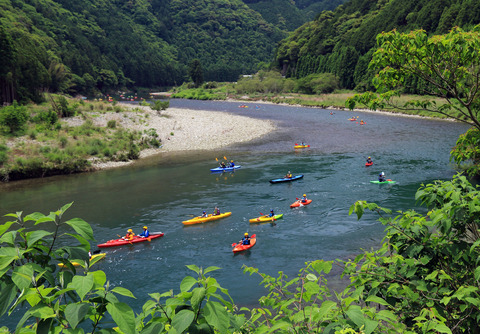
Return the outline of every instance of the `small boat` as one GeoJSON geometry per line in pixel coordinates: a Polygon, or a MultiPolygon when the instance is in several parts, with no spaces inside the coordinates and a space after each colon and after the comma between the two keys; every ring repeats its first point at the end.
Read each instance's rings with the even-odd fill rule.
{"type": "Polygon", "coordinates": [[[256,234],[253,234],[250,238],[250,244],[248,245],[243,245],[242,242],[237,243],[232,245],[234,248],[233,247],[233,252],[236,253],[247,250],[253,247],[256,243],[256,234]]]}
{"type": "Polygon", "coordinates": [[[211,169],[209,170],[212,172],[221,172],[232,171],[241,168],[241,165],[236,165],[233,167],[228,167],[222,168],[224,167],[219,167],[211,169]]]}
{"type": "Polygon", "coordinates": [[[388,179],[390,180],[387,180],[382,182],[377,180],[373,181],[369,181],[372,183],[377,184],[393,184],[397,182],[392,180],[388,179]]]}
{"type": "Polygon", "coordinates": [[[309,148],[310,146],[311,145],[303,144],[299,144],[295,143],[294,148],[296,149],[305,148],[309,148]]]}
{"type": "Polygon", "coordinates": [[[357,119],[355,118],[350,118],[347,120],[352,121],[357,121],[357,119]]]}
{"type": "Polygon", "coordinates": [[[203,223],[220,219],[226,217],[230,216],[233,213],[231,212],[226,212],[218,215],[208,214],[207,217],[198,216],[189,220],[188,220],[181,222],[185,225],[191,225],[196,224],[203,223]]]}
{"type": "Polygon", "coordinates": [[[307,205],[309,205],[312,201],[311,199],[307,199],[305,203],[303,203],[301,199],[296,201],[290,205],[290,208],[301,207],[307,205]]]}
{"type": "MultiPolygon", "coordinates": [[[[98,253],[100,254],[95,254],[91,256],[90,261],[96,258],[99,258],[99,260],[105,257],[106,255],[106,253],[98,253]]],[[[77,263],[78,259],[77,261],[71,261],[71,264],[76,267],[80,266],[81,265],[78,261],[77,263]]],[[[67,267],[64,263],[58,263],[58,266],[62,268],[67,267]]]]}
{"type": "Polygon", "coordinates": [[[271,183],[275,183],[288,182],[296,180],[303,178],[304,175],[302,174],[300,175],[293,176],[290,178],[286,178],[286,177],[275,179],[268,181],[271,183]]]}
{"type": "Polygon", "coordinates": [[[368,167],[373,165],[373,161],[371,162],[369,162],[365,163],[365,167],[368,167]]]}
{"type": "Polygon", "coordinates": [[[265,215],[255,218],[250,219],[249,222],[252,223],[268,222],[278,220],[276,219],[281,219],[283,216],[283,214],[277,214],[272,217],[265,215]]]}
{"type": "Polygon", "coordinates": [[[127,240],[120,238],[121,239],[116,239],[110,240],[105,243],[97,245],[97,247],[102,248],[112,247],[116,246],[127,245],[141,242],[150,241],[150,240],[164,236],[164,233],[160,232],[161,233],[153,233],[147,238],[136,236],[131,240],[127,240]]]}

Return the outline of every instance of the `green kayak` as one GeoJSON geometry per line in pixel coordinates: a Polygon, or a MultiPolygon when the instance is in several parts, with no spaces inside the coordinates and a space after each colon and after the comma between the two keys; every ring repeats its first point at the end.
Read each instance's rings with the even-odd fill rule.
{"type": "Polygon", "coordinates": [[[389,180],[381,182],[377,180],[375,181],[370,181],[371,183],[378,184],[393,184],[397,182],[395,181],[389,180]]]}

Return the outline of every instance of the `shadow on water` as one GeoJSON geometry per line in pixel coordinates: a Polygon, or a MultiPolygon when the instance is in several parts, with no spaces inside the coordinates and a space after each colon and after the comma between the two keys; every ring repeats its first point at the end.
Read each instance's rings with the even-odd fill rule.
{"type": "Polygon", "coordinates": [[[321,259],[329,260],[352,257],[363,249],[379,246],[384,230],[374,213],[366,213],[360,221],[347,213],[356,200],[375,202],[394,211],[418,208],[413,196],[421,183],[450,178],[454,173],[449,163],[449,153],[459,135],[468,129],[465,125],[450,122],[368,113],[336,111],[333,115],[322,109],[263,105],[258,108],[238,108],[239,103],[186,101],[171,100],[171,106],[229,112],[264,119],[271,119],[279,125],[277,131],[255,141],[218,150],[164,154],[144,160],[127,167],[88,174],[61,176],[0,185],[0,207],[2,214],[18,211],[48,213],[69,202],[75,202],[66,218],[81,217],[91,224],[98,244],[123,234],[130,227],[138,234],[144,224],[152,231],[163,231],[165,236],[147,243],[105,249],[107,256],[95,268],[105,271],[112,286],[120,285],[133,291],[137,299],[129,302],[138,312],[151,292],[178,291],[182,277],[194,274],[184,266],[192,263],[204,267],[217,266],[223,269],[212,273],[222,286],[228,288],[236,303],[253,306],[265,291],[258,285],[260,278],[242,274],[242,265],[258,267],[261,272],[276,276],[279,270],[293,278],[306,261],[321,259]],[[204,224],[183,226],[182,221],[198,215],[205,209],[209,214],[216,205],[222,212],[231,211],[231,216],[204,224]],[[242,237],[244,232],[258,235],[258,243],[249,251],[233,256],[231,245],[242,237]],[[224,156],[234,159],[242,168],[232,173],[211,174],[209,169],[219,166],[215,159],[224,156]],[[273,224],[250,224],[249,219],[272,210],[285,215],[273,224]],[[289,169],[294,174],[305,174],[303,179],[288,183],[270,184],[269,180],[284,176],[289,169]],[[313,201],[309,206],[292,209],[288,206],[305,193],[313,201]],[[393,185],[370,184],[382,172],[398,182],[393,185]],[[368,123],[364,127],[347,120],[353,115],[359,115],[368,123]],[[293,143],[303,140],[312,146],[308,149],[294,150],[293,143]],[[367,156],[373,157],[374,165],[365,169],[364,164],[367,156]]]}

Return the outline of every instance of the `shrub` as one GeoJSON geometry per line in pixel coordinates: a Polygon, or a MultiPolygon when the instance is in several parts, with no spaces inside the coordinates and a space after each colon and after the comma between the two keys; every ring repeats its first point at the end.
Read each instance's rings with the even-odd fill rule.
{"type": "Polygon", "coordinates": [[[5,145],[0,145],[0,165],[1,165],[5,164],[8,160],[8,147],[5,145]]]}
{"type": "Polygon", "coordinates": [[[50,109],[47,111],[39,111],[32,120],[36,123],[44,123],[50,125],[56,124],[58,120],[58,116],[57,114],[54,110],[50,109]]]}
{"type": "Polygon", "coordinates": [[[0,124],[5,128],[8,133],[14,133],[20,130],[24,127],[28,120],[29,114],[25,106],[20,106],[15,100],[12,105],[4,107],[0,109],[0,124]]]}
{"type": "Polygon", "coordinates": [[[116,128],[116,120],[109,120],[107,123],[107,127],[112,129],[116,128]]]}
{"type": "Polygon", "coordinates": [[[60,147],[64,148],[66,147],[68,143],[68,139],[64,136],[60,136],[62,137],[59,137],[59,141],[60,147]]]}

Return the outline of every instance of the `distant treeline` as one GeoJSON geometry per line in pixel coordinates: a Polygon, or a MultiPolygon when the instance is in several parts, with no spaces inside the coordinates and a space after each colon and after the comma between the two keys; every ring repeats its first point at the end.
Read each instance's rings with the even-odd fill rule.
{"type": "MultiPolygon", "coordinates": [[[[281,42],[276,53],[275,64],[288,77],[300,78],[316,73],[332,73],[336,75],[342,88],[362,90],[372,89],[371,82],[373,75],[367,68],[376,45],[376,36],[383,31],[389,31],[396,29],[401,32],[405,32],[417,29],[423,29],[430,34],[446,34],[453,26],[458,26],[468,30],[480,22],[480,2],[471,0],[352,0],[340,6],[336,10],[323,12],[313,21],[305,24],[294,32],[286,39],[281,42]]],[[[411,90],[404,93],[416,93],[411,90]]]]}

